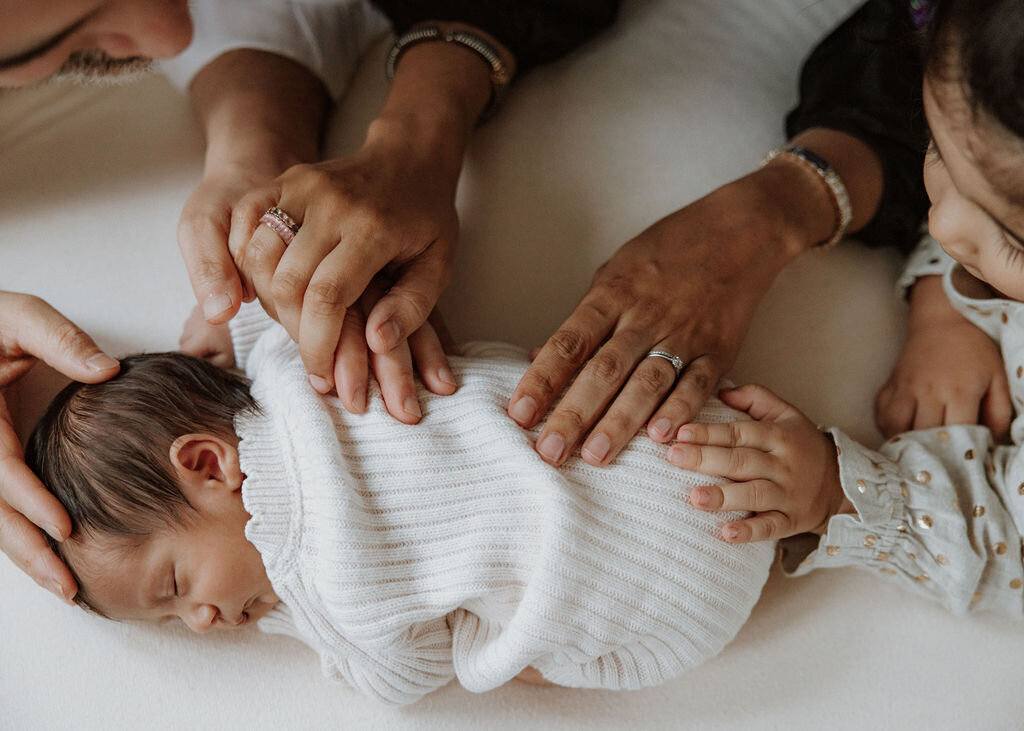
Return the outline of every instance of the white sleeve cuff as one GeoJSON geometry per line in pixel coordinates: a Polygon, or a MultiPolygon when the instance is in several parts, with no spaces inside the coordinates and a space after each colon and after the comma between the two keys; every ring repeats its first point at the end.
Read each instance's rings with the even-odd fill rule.
{"type": "Polygon", "coordinates": [[[945,253],[938,242],[925,231],[922,235],[917,246],[908,258],[906,265],[897,282],[897,291],[903,300],[908,298],[910,291],[917,279],[928,276],[941,276],[956,261],[945,253]]]}
{"type": "Polygon", "coordinates": [[[250,49],[274,53],[300,63],[321,79],[332,98],[337,99],[344,94],[361,55],[375,39],[389,30],[388,20],[366,0],[197,0],[192,6],[195,29],[192,43],[179,57],[160,62],[160,69],[178,89],[185,91],[198,72],[217,57],[231,50],[250,49]]]}

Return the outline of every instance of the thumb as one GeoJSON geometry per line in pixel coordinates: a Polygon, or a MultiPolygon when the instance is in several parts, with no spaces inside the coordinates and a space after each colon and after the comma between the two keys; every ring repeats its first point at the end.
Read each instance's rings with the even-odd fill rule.
{"type": "Polygon", "coordinates": [[[228,220],[218,221],[202,214],[199,218],[186,218],[184,213],[178,229],[179,246],[196,299],[207,322],[219,324],[229,321],[237,312],[243,298],[242,283],[228,248],[228,220]]]}
{"type": "Polygon", "coordinates": [[[405,267],[400,277],[384,297],[379,300],[368,315],[366,329],[366,340],[371,349],[378,354],[386,353],[405,340],[426,322],[434,308],[442,290],[447,282],[447,275],[442,262],[421,257],[405,267]]]}
{"type": "MultiPolygon", "coordinates": [[[[12,295],[24,299],[19,302],[21,306],[12,309],[15,319],[13,330],[18,348],[42,360],[66,376],[75,380],[92,383],[104,381],[116,374],[120,367],[118,361],[103,352],[87,334],[41,299],[25,295],[12,295]]],[[[0,303],[0,310],[4,309],[0,303]]]]}
{"type": "Polygon", "coordinates": [[[795,408],[780,398],[767,388],[759,384],[749,384],[738,388],[722,390],[719,395],[723,402],[732,407],[746,412],[754,419],[760,421],[776,422],[800,414],[795,408]]]}

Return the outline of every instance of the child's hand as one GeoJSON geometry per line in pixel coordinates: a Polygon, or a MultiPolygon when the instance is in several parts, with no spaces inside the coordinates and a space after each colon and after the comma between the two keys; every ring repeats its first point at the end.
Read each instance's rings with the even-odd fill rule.
{"type": "Polygon", "coordinates": [[[728,424],[691,423],[682,427],[677,436],[680,441],[669,449],[668,460],[677,467],[736,480],[731,484],[697,487],[690,492],[690,502],[696,508],[708,511],[748,511],[756,513],[751,518],[727,523],[721,528],[723,538],[729,542],[740,543],[779,539],[799,533],[823,530],[828,519],[839,511],[845,499],[840,484],[838,463],[834,443],[802,413],[761,385],[749,385],[720,392],[719,397],[729,406],[749,413],[756,421],[739,421],[728,424]]]}
{"type": "Polygon", "coordinates": [[[888,380],[878,393],[875,402],[876,423],[886,438],[901,432],[944,425],[981,423],[991,430],[997,442],[1007,434],[1012,415],[1009,389],[1000,351],[992,339],[953,308],[941,287],[941,277],[926,277],[918,280],[913,289],[907,340],[888,380]]]}
{"type": "Polygon", "coordinates": [[[221,368],[229,368],[235,366],[235,355],[229,327],[226,323],[213,326],[206,320],[201,306],[197,305],[184,325],[183,332],[179,340],[179,348],[183,353],[204,359],[221,368]]]}

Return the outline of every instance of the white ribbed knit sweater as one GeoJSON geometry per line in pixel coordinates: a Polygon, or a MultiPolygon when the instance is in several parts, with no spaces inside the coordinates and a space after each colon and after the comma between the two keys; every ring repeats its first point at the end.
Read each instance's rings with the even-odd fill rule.
{"type": "MultiPolygon", "coordinates": [[[[419,391],[425,417],[417,426],[402,425],[385,412],[378,393],[372,395],[366,415],[350,415],[336,398],[321,397],[310,387],[295,344],[255,306],[247,306],[231,325],[237,359],[251,379],[262,414],[237,418],[245,506],[252,516],[245,533],[259,551],[282,606],[260,622],[264,630],[296,635],[320,653],[324,673],[390,703],[409,703],[456,677],[472,692],[496,688],[532,665],[551,682],[574,687],[637,688],[664,682],[719,652],[745,621],[765,582],[774,547],[768,543],[731,547],[717,537],[719,525],[732,516],[701,513],[687,505],[688,490],[708,478],[678,470],[664,461],[664,447],[638,436],[610,467],[596,469],[575,457],[559,470],[544,463],[532,448],[532,433],[519,428],[505,413],[507,400],[528,362],[520,349],[499,345],[476,346],[473,356],[450,359],[460,390],[446,398],[419,391]]],[[[705,421],[731,421],[737,414],[714,402],[701,413],[705,421]]]]}

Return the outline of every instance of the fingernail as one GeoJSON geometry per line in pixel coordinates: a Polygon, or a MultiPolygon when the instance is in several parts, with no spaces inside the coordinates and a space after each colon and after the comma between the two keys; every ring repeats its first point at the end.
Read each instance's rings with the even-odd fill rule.
{"type": "Polygon", "coordinates": [[[48,535],[52,537],[55,541],[59,542],[63,542],[64,539],[58,529],[54,525],[46,524],[42,526],[48,535]]]}
{"type": "Polygon", "coordinates": [[[58,596],[66,602],[70,600],[67,598],[63,585],[57,580],[50,580],[47,587],[50,591],[58,596]]]}
{"type": "Polygon", "coordinates": [[[458,386],[451,371],[446,367],[442,367],[438,370],[437,375],[438,379],[444,383],[453,387],[458,386]]]}
{"type": "Polygon", "coordinates": [[[583,447],[583,451],[596,462],[602,462],[607,455],[610,449],[611,445],[609,437],[602,433],[599,433],[589,439],[583,447]]]}
{"type": "Polygon", "coordinates": [[[688,441],[693,439],[695,435],[693,430],[689,428],[685,427],[681,427],[677,433],[677,440],[682,441],[688,441]]]}
{"type": "Polygon", "coordinates": [[[669,462],[680,467],[684,462],[685,452],[684,448],[683,448],[678,445],[673,445],[668,451],[666,457],[669,462]]]}
{"type": "Polygon", "coordinates": [[[522,425],[526,425],[532,423],[537,410],[537,403],[529,396],[523,396],[513,404],[509,411],[510,416],[516,421],[522,425]]]}
{"type": "Polygon", "coordinates": [[[91,370],[99,372],[110,370],[119,367],[119,361],[104,353],[97,353],[86,360],[86,366],[91,370]]]}
{"type": "Polygon", "coordinates": [[[367,392],[361,388],[352,393],[351,400],[354,411],[358,413],[362,413],[365,412],[367,404],[367,392]]]}
{"type": "Polygon", "coordinates": [[[418,419],[422,416],[422,414],[419,403],[417,398],[413,396],[408,396],[403,403],[403,408],[406,413],[418,419]]]}
{"type": "Polygon", "coordinates": [[[659,438],[665,438],[668,434],[671,428],[671,423],[669,419],[662,417],[651,424],[651,429],[655,436],[659,438]]]}
{"type": "Polygon", "coordinates": [[[321,394],[327,394],[331,389],[330,383],[322,377],[311,374],[308,377],[309,382],[315,390],[321,394]]]}
{"type": "Polygon", "coordinates": [[[396,345],[399,339],[399,333],[397,325],[392,321],[389,320],[378,328],[378,335],[382,342],[385,349],[390,350],[396,345]]]}
{"type": "Polygon", "coordinates": [[[537,445],[537,451],[548,461],[552,463],[557,463],[561,457],[565,447],[565,440],[560,434],[552,433],[545,436],[537,445]]]}
{"type": "Polygon", "coordinates": [[[228,294],[222,293],[212,293],[206,297],[203,306],[203,312],[205,319],[210,320],[222,314],[232,306],[232,299],[228,294]]]}
{"type": "Polygon", "coordinates": [[[728,540],[734,540],[738,537],[739,533],[738,529],[736,527],[729,525],[722,527],[722,533],[724,538],[728,540]]]}
{"type": "Polygon", "coordinates": [[[690,493],[690,503],[696,506],[707,506],[710,502],[708,493],[705,489],[697,488],[690,493]]]}

